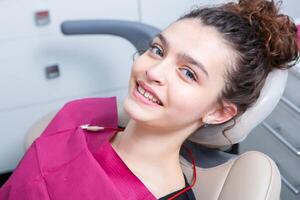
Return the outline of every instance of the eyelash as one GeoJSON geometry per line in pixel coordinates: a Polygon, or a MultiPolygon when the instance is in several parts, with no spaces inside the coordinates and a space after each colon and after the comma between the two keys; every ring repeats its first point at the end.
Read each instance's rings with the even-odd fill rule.
{"type": "MultiPolygon", "coordinates": [[[[181,71],[182,69],[187,71],[188,72],[193,76],[191,78],[190,75],[188,79],[192,79],[193,81],[197,81],[197,77],[193,71],[188,68],[182,68],[181,71]]],[[[160,50],[161,52],[160,47],[159,49],[155,44],[150,44],[149,47],[150,52],[154,53],[153,52],[152,50],[156,48],[160,50]]],[[[160,56],[163,57],[163,56],[164,55],[160,56]]],[[[161,55],[162,53],[159,54],[161,55]]],[[[158,55],[157,53],[156,55],[158,55]]],[[[186,76],[185,77],[186,79],[186,76]]]]}
{"type": "MultiPolygon", "coordinates": [[[[160,50],[156,45],[152,44],[150,44],[149,48],[152,53],[152,51],[155,47],[156,48],[160,50]]],[[[163,57],[163,56],[162,55],[162,57],[163,57]]]]}

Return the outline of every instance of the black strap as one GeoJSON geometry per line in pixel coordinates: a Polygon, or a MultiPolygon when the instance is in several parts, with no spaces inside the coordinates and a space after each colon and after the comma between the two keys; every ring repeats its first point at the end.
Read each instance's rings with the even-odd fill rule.
{"type": "MultiPolygon", "coordinates": [[[[191,189],[187,191],[176,198],[176,200],[196,200],[196,198],[195,197],[192,189],[191,189]]],[[[184,189],[183,187],[182,189],[181,189],[177,191],[175,191],[165,196],[158,199],[159,200],[168,200],[168,198],[172,197],[174,195],[184,189]]],[[[185,188],[189,187],[189,184],[185,175],[186,174],[182,174],[184,175],[185,183],[185,188]]]]}

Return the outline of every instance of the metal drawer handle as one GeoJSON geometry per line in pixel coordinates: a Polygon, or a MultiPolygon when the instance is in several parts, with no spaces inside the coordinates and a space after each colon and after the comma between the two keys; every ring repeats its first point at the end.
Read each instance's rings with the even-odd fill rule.
{"type": "Polygon", "coordinates": [[[268,124],[264,121],[262,122],[262,126],[268,130],[271,134],[283,144],[296,155],[299,156],[300,156],[300,150],[295,147],[283,137],[275,130],[268,124]]]}
{"type": "Polygon", "coordinates": [[[296,112],[298,113],[296,114],[300,114],[300,108],[296,105],[290,101],[290,100],[283,96],[282,96],[280,100],[293,110],[296,112]]]}
{"type": "Polygon", "coordinates": [[[290,190],[296,195],[298,195],[300,193],[299,189],[295,186],[293,186],[293,184],[289,181],[288,180],[282,173],[281,167],[278,162],[275,162],[278,167],[278,168],[280,172],[282,182],[287,186],[289,190],[290,190]]]}

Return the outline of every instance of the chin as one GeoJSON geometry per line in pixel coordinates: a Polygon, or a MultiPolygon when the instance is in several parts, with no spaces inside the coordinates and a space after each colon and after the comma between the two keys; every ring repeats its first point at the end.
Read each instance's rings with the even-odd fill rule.
{"type": "Polygon", "coordinates": [[[149,111],[144,109],[133,99],[128,95],[125,99],[124,104],[124,108],[123,106],[124,111],[128,116],[131,119],[137,122],[142,123],[147,123],[153,120],[153,117],[152,120],[149,111]]]}
{"type": "Polygon", "coordinates": [[[137,112],[138,106],[138,104],[137,106],[135,101],[134,103],[134,100],[129,97],[129,95],[127,95],[127,98],[126,96],[123,106],[124,104],[123,110],[124,108],[124,112],[128,115],[129,118],[134,120],[139,121],[139,115],[140,115],[138,111],[137,112]]]}

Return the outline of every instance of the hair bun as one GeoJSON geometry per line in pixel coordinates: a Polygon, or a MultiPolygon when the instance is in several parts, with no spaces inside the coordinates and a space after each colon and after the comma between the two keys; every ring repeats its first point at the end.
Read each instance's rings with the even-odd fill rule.
{"type": "Polygon", "coordinates": [[[279,1],[276,3],[272,0],[239,0],[238,4],[231,4],[228,8],[232,11],[236,12],[242,17],[246,19],[255,30],[259,36],[263,39],[266,50],[266,56],[268,56],[270,62],[269,65],[272,68],[286,69],[294,65],[296,63],[290,63],[293,61],[297,62],[298,55],[297,36],[297,27],[290,18],[286,15],[279,13],[280,6],[283,2],[279,1]]]}

